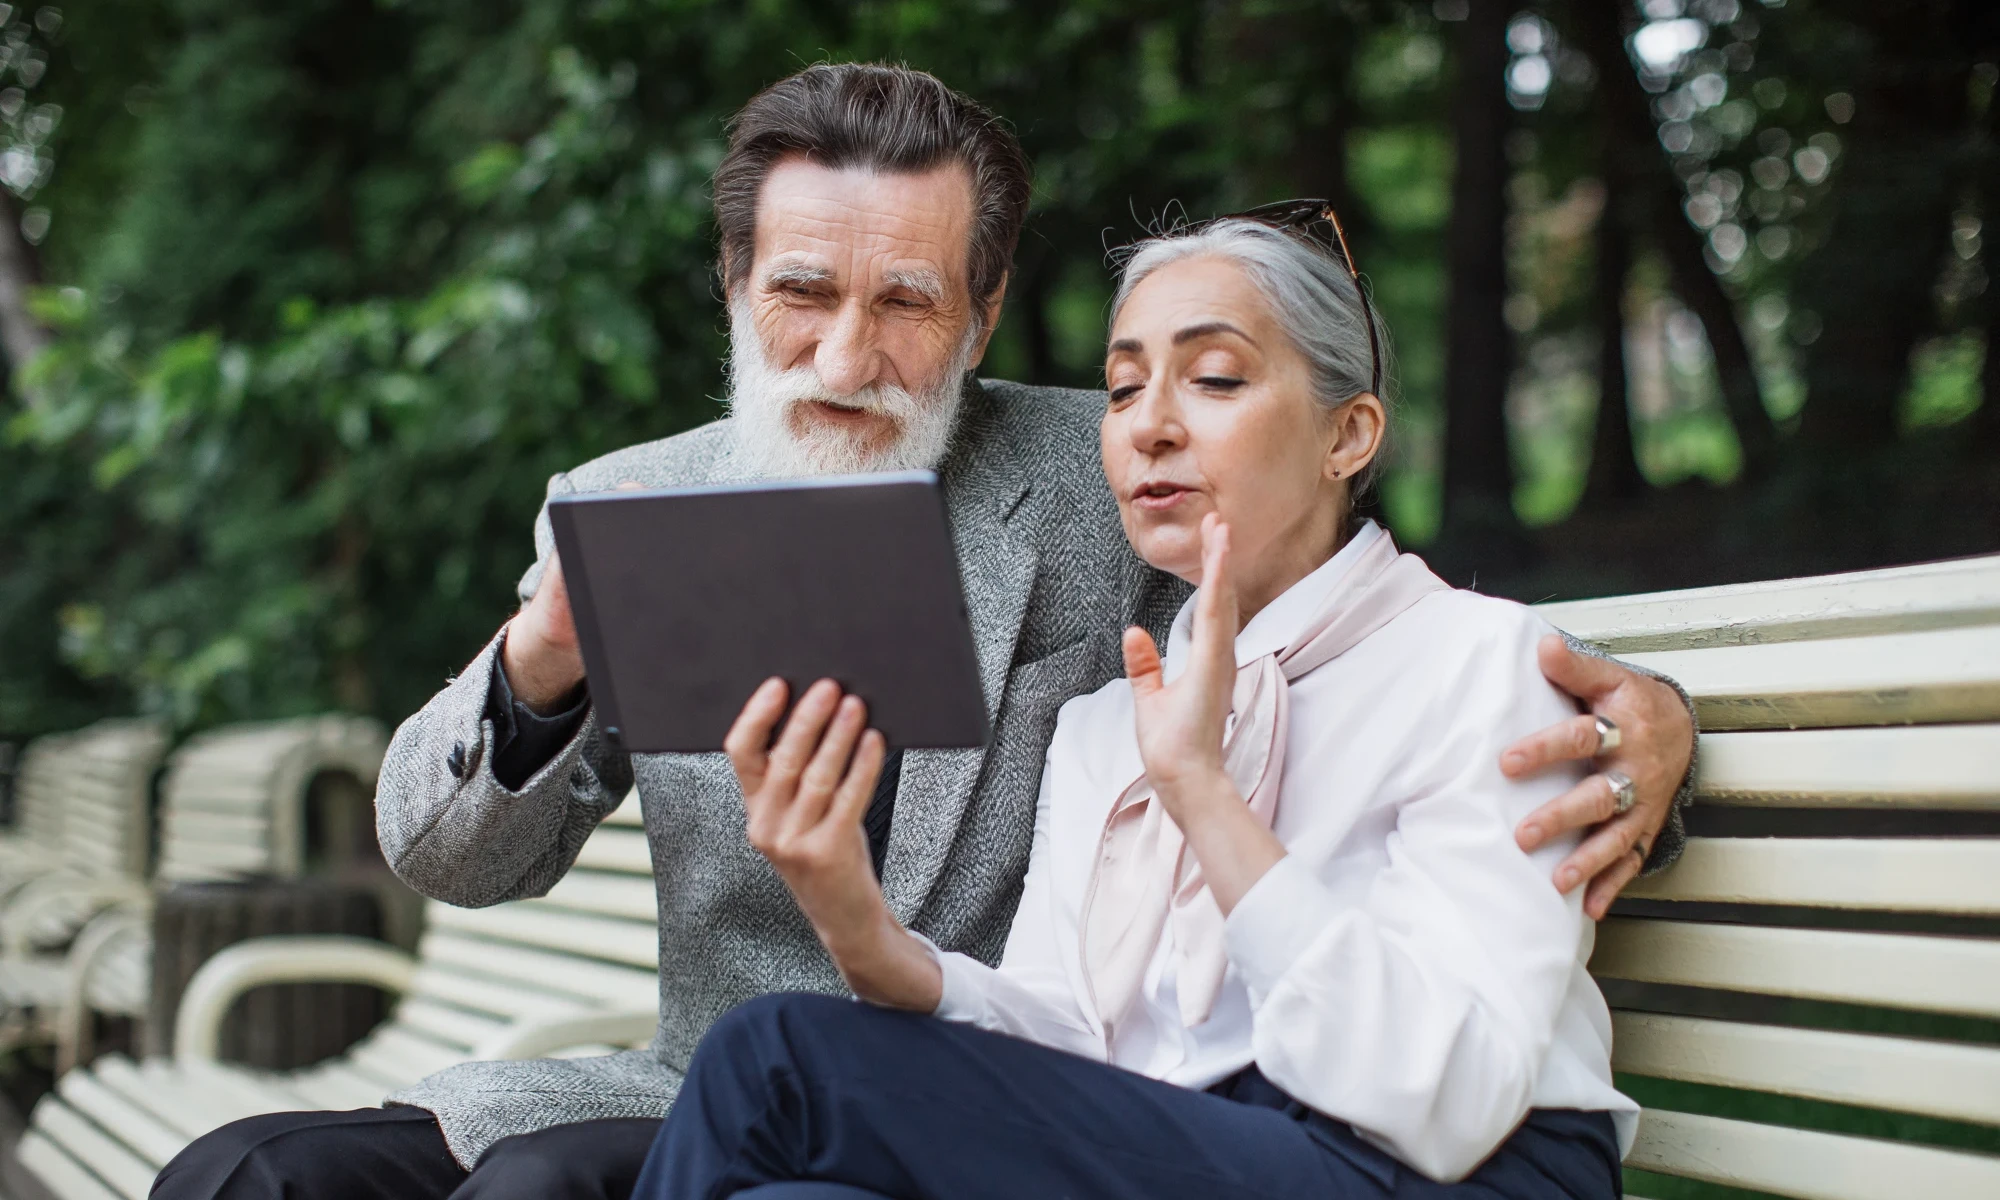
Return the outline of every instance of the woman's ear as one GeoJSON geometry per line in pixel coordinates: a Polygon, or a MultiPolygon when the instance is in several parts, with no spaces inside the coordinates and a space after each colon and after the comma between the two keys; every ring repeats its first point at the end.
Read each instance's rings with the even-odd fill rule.
{"type": "Polygon", "coordinates": [[[1386,430],[1386,411],[1380,399],[1372,393],[1364,392],[1345,402],[1331,416],[1333,437],[1329,444],[1324,469],[1329,478],[1351,479],[1362,471],[1379,454],[1386,430]]]}

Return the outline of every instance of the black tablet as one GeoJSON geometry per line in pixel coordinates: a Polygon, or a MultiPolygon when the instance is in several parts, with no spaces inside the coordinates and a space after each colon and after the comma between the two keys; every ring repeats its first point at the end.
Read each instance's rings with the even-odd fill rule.
{"type": "Polygon", "coordinates": [[[600,727],[623,748],[639,752],[715,751],[755,687],[775,674],[793,684],[793,695],[820,678],[832,678],[868,702],[870,722],[894,748],[975,747],[985,743],[987,725],[977,661],[938,481],[929,471],[558,497],[548,507],[600,727]]]}

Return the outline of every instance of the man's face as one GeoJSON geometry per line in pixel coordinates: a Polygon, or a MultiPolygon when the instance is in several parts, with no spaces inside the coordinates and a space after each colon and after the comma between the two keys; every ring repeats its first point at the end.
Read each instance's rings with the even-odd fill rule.
{"type": "Polygon", "coordinates": [[[990,324],[971,299],[967,270],[974,208],[971,175],[960,165],[918,174],[883,174],[864,169],[832,170],[795,157],[773,167],[760,192],[753,260],[746,279],[732,295],[732,404],[746,449],[774,475],[936,466],[948,440],[961,378],[983,352],[990,324]]]}

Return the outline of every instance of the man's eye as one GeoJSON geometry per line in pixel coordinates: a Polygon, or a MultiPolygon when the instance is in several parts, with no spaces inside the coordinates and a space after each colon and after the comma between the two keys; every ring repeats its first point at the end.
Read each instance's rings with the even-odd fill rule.
{"type": "Polygon", "coordinates": [[[814,294],[811,288],[805,285],[795,284],[784,285],[784,291],[791,295],[803,298],[810,298],[814,294]]]}
{"type": "Polygon", "coordinates": [[[923,307],[922,302],[908,298],[892,297],[887,302],[892,306],[909,310],[914,310],[923,307]]]}

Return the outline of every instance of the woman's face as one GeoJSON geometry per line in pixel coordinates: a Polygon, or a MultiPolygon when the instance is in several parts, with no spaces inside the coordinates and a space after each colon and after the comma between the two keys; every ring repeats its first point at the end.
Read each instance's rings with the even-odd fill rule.
{"type": "Polygon", "coordinates": [[[1381,437],[1381,402],[1366,394],[1329,413],[1312,398],[1308,362],[1278,326],[1255,285],[1229,260],[1203,255],[1154,270],[1132,291],[1112,330],[1106,366],[1109,403],[1100,429],[1103,462],[1129,541],[1147,563],[1199,584],[1202,518],[1213,510],[1230,526],[1233,569],[1245,619],[1338,550],[1351,477],[1372,457],[1381,437]]]}

